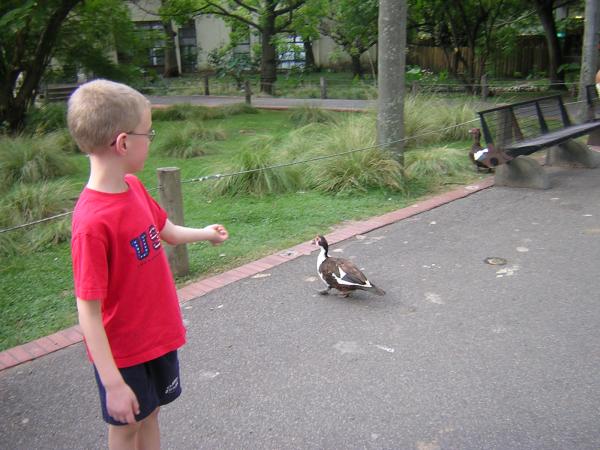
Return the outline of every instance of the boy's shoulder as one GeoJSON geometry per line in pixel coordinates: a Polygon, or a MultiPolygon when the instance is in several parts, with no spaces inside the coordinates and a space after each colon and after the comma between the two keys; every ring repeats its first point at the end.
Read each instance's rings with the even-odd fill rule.
{"type": "Polygon", "coordinates": [[[99,191],[85,187],[81,192],[77,200],[73,213],[73,224],[76,225],[102,222],[103,218],[109,218],[114,214],[116,210],[127,208],[128,198],[132,192],[138,192],[145,189],[142,183],[136,176],[127,174],[124,178],[129,187],[127,191],[120,193],[110,193],[99,191]]]}
{"type": "Polygon", "coordinates": [[[92,230],[96,232],[112,228],[115,223],[122,223],[124,217],[126,223],[133,219],[132,217],[140,214],[142,210],[136,208],[148,208],[149,213],[154,210],[150,206],[155,202],[150,202],[151,197],[141,181],[134,175],[125,175],[125,180],[129,187],[127,191],[120,193],[105,193],[85,187],[77,200],[72,217],[72,233],[86,233],[92,230]]]}

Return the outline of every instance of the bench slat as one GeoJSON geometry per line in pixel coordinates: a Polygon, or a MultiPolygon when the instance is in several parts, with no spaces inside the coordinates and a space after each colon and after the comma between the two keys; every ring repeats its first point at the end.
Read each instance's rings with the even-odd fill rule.
{"type": "Polygon", "coordinates": [[[590,132],[600,128],[600,121],[596,122],[573,125],[564,129],[544,134],[536,138],[518,142],[505,146],[504,149],[508,154],[514,157],[524,155],[528,155],[544,148],[556,145],[571,139],[589,134],[590,132]]]}

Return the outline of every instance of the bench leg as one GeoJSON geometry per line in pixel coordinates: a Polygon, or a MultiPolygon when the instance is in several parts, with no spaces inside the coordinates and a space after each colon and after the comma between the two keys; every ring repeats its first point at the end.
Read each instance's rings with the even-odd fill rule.
{"type": "Polygon", "coordinates": [[[508,163],[500,165],[495,168],[495,185],[502,186],[542,189],[548,189],[550,186],[549,178],[541,165],[532,158],[525,156],[519,156],[508,163]]]}
{"type": "Polygon", "coordinates": [[[600,148],[600,129],[595,129],[589,136],[587,144],[589,146],[599,146],[600,148]]]}
{"type": "Polygon", "coordinates": [[[582,166],[586,168],[594,168],[600,166],[600,154],[589,149],[586,145],[574,140],[569,140],[565,142],[548,149],[547,157],[546,161],[548,165],[555,165],[573,167],[582,166]]]}

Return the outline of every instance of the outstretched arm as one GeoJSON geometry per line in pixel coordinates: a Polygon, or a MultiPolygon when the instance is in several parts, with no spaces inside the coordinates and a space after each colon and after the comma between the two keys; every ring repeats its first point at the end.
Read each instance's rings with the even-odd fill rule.
{"type": "Polygon", "coordinates": [[[173,224],[170,220],[167,219],[166,223],[160,233],[161,238],[169,244],[174,245],[184,244],[194,242],[205,240],[210,242],[214,245],[218,245],[228,238],[228,233],[223,225],[217,224],[209,225],[203,228],[191,228],[173,224]]]}
{"type": "Polygon", "coordinates": [[[77,304],[79,319],[79,323],[85,337],[86,343],[106,392],[106,402],[109,415],[115,420],[130,424],[135,422],[134,414],[139,414],[139,404],[135,394],[125,382],[115,363],[102,322],[101,309],[101,302],[97,300],[88,301],[77,298],[77,304]]]}

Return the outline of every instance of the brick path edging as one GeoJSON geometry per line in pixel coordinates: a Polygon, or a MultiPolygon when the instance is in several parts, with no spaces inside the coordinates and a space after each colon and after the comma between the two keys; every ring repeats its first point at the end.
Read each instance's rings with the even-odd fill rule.
{"type": "MultiPolygon", "coordinates": [[[[426,199],[410,206],[359,222],[354,223],[346,227],[334,230],[326,236],[329,243],[334,244],[360,234],[368,232],[430,210],[488,188],[494,185],[493,175],[473,185],[469,185],[438,195],[426,199]]],[[[180,303],[185,303],[229,284],[254,275],[317,250],[310,240],[283,251],[262,258],[214,276],[196,281],[177,290],[180,303]]],[[[32,360],[83,341],[83,337],[80,327],[76,325],[30,342],[0,352],[0,371],[7,369],[32,360]]]]}

